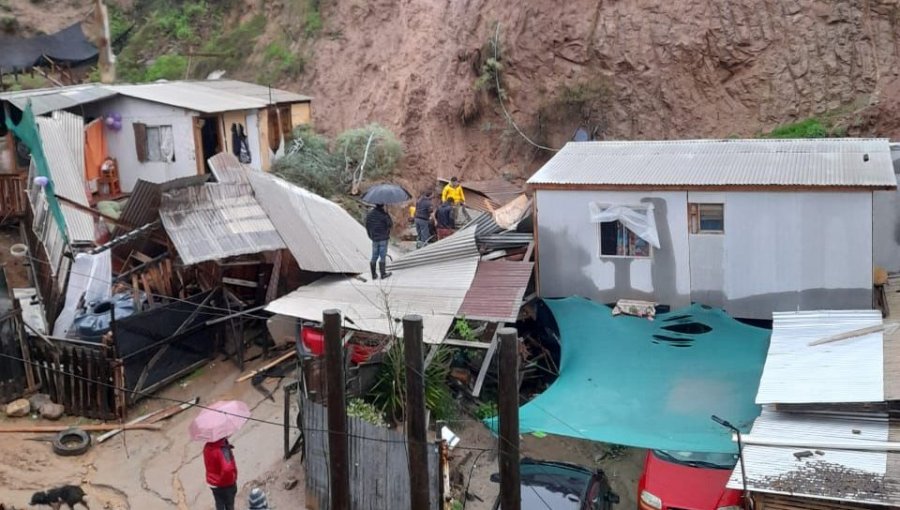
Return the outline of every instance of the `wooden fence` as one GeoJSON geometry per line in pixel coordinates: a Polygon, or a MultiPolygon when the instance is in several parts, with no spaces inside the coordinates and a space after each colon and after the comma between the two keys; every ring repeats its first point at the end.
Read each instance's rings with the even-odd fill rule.
{"type": "Polygon", "coordinates": [[[34,338],[30,350],[31,357],[41,384],[41,392],[48,394],[53,401],[64,406],[67,414],[103,420],[117,419],[124,416],[125,406],[124,394],[115,389],[122,386],[122,364],[110,355],[112,350],[100,344],[95,346],[79,345],[55,341],[50,342],[34,338]]]}
{"type": "MultiPolygon", "coordinates": [[[[406,437],[402,432],[375,426],[357,418],[348,417],[348,430],[351,495],[351,507],[364,509],[410,508],[408,463],[406,437]]],[[[300,396],[300,400],[304,455],[307,507],[318,510],[329,510],[330,505],[328,456],[327,411],[325,407],[300,396]]],[[[440,451],[439,444],[429,444],[428,449],[429,482],[430,490],[430,509],[439,510],[441,484],[440,451]]]]}
{"type": "Polygon", "coordinates": [[[10,219],[14,219],[24,215],[26,208],[25,182],[27,176],[24,174],[0,174],[0,222],[10,219]]]}
{"type": "Polygon", "coordinates": [[[5,403],[20,397],[35,387],[36,383],[34,376],[29,353],[24,340],[20,314],[17,308],[0,318],[0,371],[0,403],[5,403]]]}

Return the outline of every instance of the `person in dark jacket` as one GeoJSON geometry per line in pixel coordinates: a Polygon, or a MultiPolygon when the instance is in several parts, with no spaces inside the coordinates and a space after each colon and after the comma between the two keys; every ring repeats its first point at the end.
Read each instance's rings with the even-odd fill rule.
{"type": "Polygon", "coordinates": [[[389,277],[392,274],[386,271],[386,261],[388,241],[393,224],[391,217],[385,210],[384,205],[378,204],[366,216],[365,224],[368,236],[372,241],[372,256],[370,262],[370,268],[373,280],[377,279],[376,264],[378,264],[380,269],[382,279],[389,277]]]}
{"type": "Polygon", "coordinates": [[[437,229],[437,234],[438,240],[442,239],[452,234],[455,228],[455,223],[453,219],[453,213],[454,201],[452,198],[448,198],[440,205],[435,214],[437,229]]]}
{"type": "Polygon", "coordinates": [[[213,442],[209,442],[204,446],[203,455],[206,472],[206,480],[212,491],[214,498],[216,510],[234,510],[237,490],[236,484],[237,480],[237,468],[233,453],[233,447],[226,438],[213,442]]]}
{"type": "Polygon", "coordinates": [[[417,242],[416,247],[420,248],[426,245],[431,237],[431,224],[433,217],[433,193],[428,191],[420,197],[416,204],[415,220],[415,224],[417,235],[417,242]]]}

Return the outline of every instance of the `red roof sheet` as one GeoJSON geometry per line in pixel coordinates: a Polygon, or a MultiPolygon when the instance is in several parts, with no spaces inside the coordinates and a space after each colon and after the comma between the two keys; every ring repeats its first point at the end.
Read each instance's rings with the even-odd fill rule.
{"type": "Polygon", "coordinates": [[[471,319],[508,322],[515,322],[527,287],[532,274],[533,262],[509,261],[497,260],[479,262],[475,276],[459,310],[458,315],[471,319]]]}

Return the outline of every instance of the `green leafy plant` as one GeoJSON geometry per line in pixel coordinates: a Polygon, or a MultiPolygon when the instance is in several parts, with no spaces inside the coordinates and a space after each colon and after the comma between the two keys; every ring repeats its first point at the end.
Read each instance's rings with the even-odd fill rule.
{"type": "Polygon", "coordinates": [[[762,137],[766,138],[785,139],[800,138],[823,138],[828,136],[828,131],[821,121],[815,118],[810,118],[799,122],[787,124],[777,127],[767,134],[762,137]]]}
{"type": "Polygon", "coordinates": [[[147,69],[144,78],[145,81],[154,81],[162,79],[173,80],[184,78],[188,63],[186,57],[179,55],[160,55],[147,69]]]}
{"type": "MultiPolygon", "coordinates": [[[[397,339],[387,352],[376,382],[370,393],[374,405],[392,420],[400,421],[404,418],[406,399],[406,372],[403,343],[402,339],[397,339]]],[[[426,408],[430,411],[434,420],[446,420],[454,416],[455,404],[447,383],[450,367],[451,351],[442,347],[435,347],[439,349],[425,370],[424,377],[426,408]]]]}
{"type": "Polygon", "coordinates": [[[460,339],[472,342],[478,341],[478,336],[474,328],[472,328],[469,322],[464,317],[456,320],[454,324],[453,331],[460,339]]]}
{"type": "Polygon", "coordinates": [[[381,411],[372,404],[357,398],[349,400],[347,404],[347,415],[356,418],[363,420],[375,426],[387,428],[388,426],[381,411]]]}
{"type": "Polygon", "coordinates": [[[483,420],[497,416],[498,412],[498,408],[495,402],[483,402],[478,405],[474,412],[475,417],[479,419],[479,420],[483,420]]]}
{"type": "Polygon", "coordinates": [[[344,168],[342,172],[342,180],[351,186],[351,193],[356,193],[361,182],[364,178],[375,179],[385,178],[393,173],[403,155],[403,146],[392,132],[376,123],[359,128],[353,128],[343,132],[335,139],[335,153],[341,155],[344,161],[344,168]]]}
{"type": "Polygon", "coordinates": [[[340,171],[341,163],[330,151],[328,139],[307,126],[302,126],[294,130],[286,155],[274,161],[272,167],[272,172],[288,181],[325,197],[329,197],[339,193],[341,185],[340,171]]]}
{"type": "Polygon", "coordinates": [[[319,0],[308,0],[305,18],[305,31],[307,36],[310,37],[314,36],[323,28],[323,22],[319,7],[319,0]]]}
{"type": "Polygon", "coordinates": [[[260,79],[261,83],[271,83],[276,81],[281,78],[290,78],[302,73],[305,67],[305,59],[301,56],[294,53],[288,48],[282,40],[277,40],[269,44],[266,48],[263,55],[264,59],[264,68],[261,72],[260,79]]]}

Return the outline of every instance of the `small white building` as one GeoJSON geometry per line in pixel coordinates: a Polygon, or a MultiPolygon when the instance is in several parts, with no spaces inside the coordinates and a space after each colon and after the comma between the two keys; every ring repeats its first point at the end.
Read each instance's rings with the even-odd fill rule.
{"type": "MultiPolygon", "coordinates": [[[[311,122],[310,97],[260,85],[232,80],[208,80],[204,81],[177,81],[130,85],[89,84],[0,94],[0,106],[14,118],[30,103],[34,114],[38,116],[64,110],[82,117],[85,123],[86,155],[94,154],[98,145],[103,147],[103,153],[116,160],[122,192],[130,192],[138,179],[159,183],[208,172],[207,159],[222,151],[240,153],[241,139],[246,148],[250,166],[268,171],[274,155],[284,150],[285,141],[293,128],[311,122]],[[105,123],[110,116],[120,120],[118,130],[105,126],[90,130],[92,123],[105,123]]],[[[2,148],[16,146],[11,134],[0,128],[0,173],[16,173],[22,166],[14,157],[14,151],[2,148]]],[[[85,168],[85,181],[90,185],[99,173],[96,162],[87,157],[85,168]]]]}
{"type": "Polygon", "coordinates": [[[527,181],[534,194],[538,292],[541,297],[581,296],[608,303],[624,298],[652,300],[675,308],[696,302],[725,308],[734,317],[770,319],[773,311],[871,308],[873,261],[873,192],[897,189],[887,139],[823,139],[819,140],[728,140],[592,142],[570,142],[527,181]]]}

